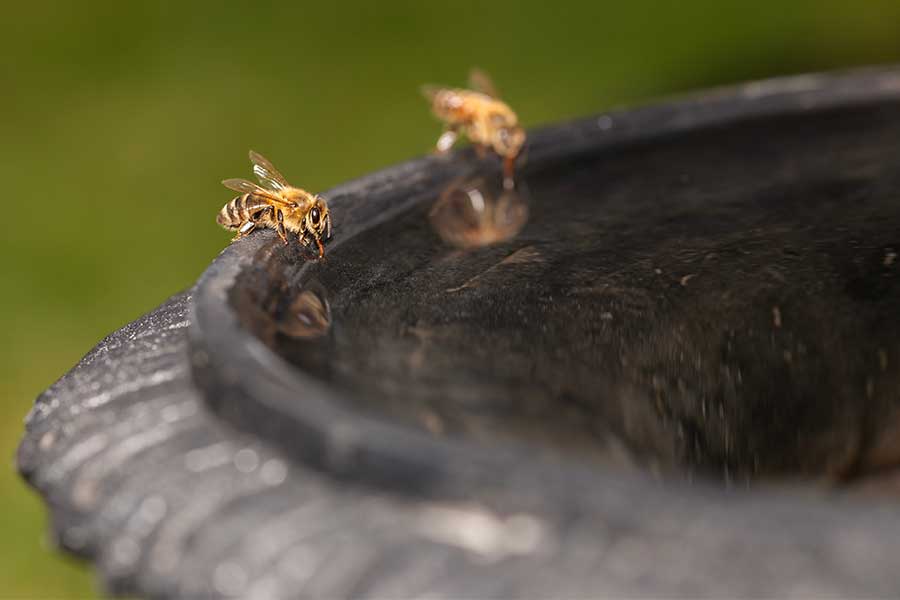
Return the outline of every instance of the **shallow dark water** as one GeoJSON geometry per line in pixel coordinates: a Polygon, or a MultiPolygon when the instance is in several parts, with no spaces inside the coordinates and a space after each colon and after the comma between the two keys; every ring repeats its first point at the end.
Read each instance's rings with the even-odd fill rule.
{"type": "MultiPolygon", "coordinates": [[[[299,281],[281,280],[272,298],[250,300],[263,307],[264,318],[246,321],[271,345],[300,368],[346,391],[367,411],[384,414],[439,435],[466,437],[486,443],[517,439],[542,452],[564,452],[607,464],[693,473],[738,480],[795,475],[844,479],[897,462],[900,386],[900,105],[880,106],[748,122],[614,148],[561,166],[527,165],[516,201],[527,207],[524,227],[436,213],[433,200],[337,245],[299,281]],[[450,236],[434,227],[495,227],[489,238],[513,237],[484,246],[453,242],[483,238],[471,234],[450,236]]],[[[502,193],[490,177],[481,186],[485,202],[497,202],[502,193]]],[[[276,266],[264,276],[280,281],[276,266]]]]}

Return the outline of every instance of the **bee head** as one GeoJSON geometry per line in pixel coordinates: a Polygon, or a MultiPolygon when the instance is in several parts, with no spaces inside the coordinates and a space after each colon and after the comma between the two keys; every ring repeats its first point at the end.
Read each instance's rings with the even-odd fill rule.
{"type": "Polygon", "coordinates": [[[500,155],[506,157],[514,157],[518,154],[525,141],[525,131],[517,125],[512,126],[505,126],[497,128],[493,141],[494,150],[500,155]]]}
{"type": "Polygon", "coordinates": [[[306,214],[304,221],[304,229],[316,240],[327,242],[332,238],[332,224],[330,214],[327,205],[323,199],[317,198],[314,204],[306,214]]]}

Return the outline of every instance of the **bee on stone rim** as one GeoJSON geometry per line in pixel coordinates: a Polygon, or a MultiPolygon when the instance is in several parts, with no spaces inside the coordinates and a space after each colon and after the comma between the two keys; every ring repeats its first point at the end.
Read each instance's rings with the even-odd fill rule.
{"type": "Polygon", "coordinates": [[[251,150],[249,156],[254,172],[261,185],[242,179],[227,179],[222,182],[225,187],[243,194],[224,205],[217,217],[217,223],[228,229],[237,230],[235,240],[245,236],[258,227],[274,229],[284,244],[288,244],[287,231],[296,234],[300,243],[304,245],[314,242],[318,249],[319,258],[324,257],[324,243],[332,239],[332,224],[330,215],[325,199],[301,189],[290,186],[280,172],[263,156],[251,150]]]}
{"type": "Polygon", "coordinates": [[[487,148],[491,149],[503,159],[504,169],[504,187],[511,188],[514,184],[513,174],[515,161],[525,141],[525,130],[519,125],[517,115],[507,104],[500,100],[491,79],[482,70],[472,69],[469,80],[473,90],[424,85],[421,92],[431,101],[432,110],[436,117],[445,123],[445,130],[438,139],[436,149],[438,153],[445,153],[451,148],[461,134],[465,135],[474,145],[479,155],[483,157],[487,148]]]}

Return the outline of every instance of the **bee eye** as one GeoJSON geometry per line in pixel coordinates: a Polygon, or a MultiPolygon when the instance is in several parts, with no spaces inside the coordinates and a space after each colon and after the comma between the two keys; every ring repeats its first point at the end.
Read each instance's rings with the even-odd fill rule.
{"type": "Polygon", "coordinates": [[[320,220],[320,213],[318,208],[316,207],[315,207],[311,209],[310,213],[310,217],[313,224],[314,225],[318,225],[320,220]]]}

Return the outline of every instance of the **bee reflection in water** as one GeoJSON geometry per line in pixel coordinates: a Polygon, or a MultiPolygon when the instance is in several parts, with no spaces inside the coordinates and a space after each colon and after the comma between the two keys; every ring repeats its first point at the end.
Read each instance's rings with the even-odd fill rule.
{"type": "Polygon", "coordinates": [[[322,290],[307,289],[300,292],[291,302],[289,306],[279,321],[277,329],[279,333],[295,338],[309,339],[322,337],[328,333],[332,320],[330,306],[326,297],[322,290]]]}
{"type": "Polygon", "coordinates": [[[445,242],[462,249],[476,248],[510,240],[517,235],[527,222],[529,214],[528,205],[520,188],[509,189],[488,185],[483,177],[471,179],[458,180],[450,184],[442,193],[429,212],[429,219],[433,228],[445,242]]]}

